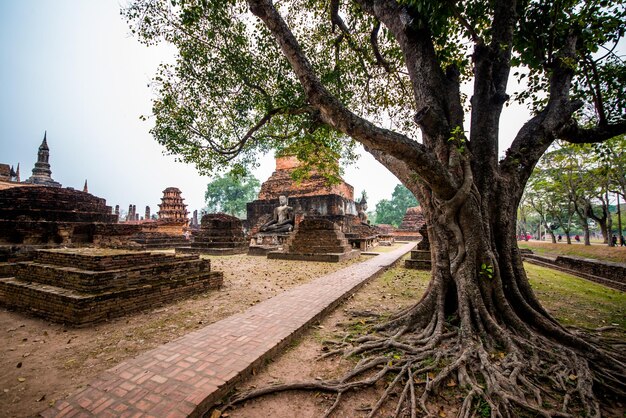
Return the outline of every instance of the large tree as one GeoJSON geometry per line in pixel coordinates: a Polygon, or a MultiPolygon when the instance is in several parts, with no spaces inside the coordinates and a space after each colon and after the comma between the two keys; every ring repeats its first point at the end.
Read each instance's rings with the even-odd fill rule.
{"type": "Polygon", "coordinates": [[[398,227],[402,221],[409,207],[414,207],[418,205],[418,201],[408,189],[399,183],[394,189],[390,200],[382,199],[376,204],[376,217],[375,222],[378,224],[390,224],[396,227],[398,227]]]}
{"type": "Polygon", "coordinates": [[[154,82],[159,94],[152,107],[155,117],[154,137],[171,151],[207,170],[220,165],[254,163],[256,153],[274,148],[297,154],[302,161],[333,171],[338,156],[350,156],[356,141],[392,172],[419,199],[427,219],[433,259],[432,281],[422,299],[378,327],[378,333],[359,340],[351,352],[369,356],[344,380],[297,386],[343,393],[392,374],[387,392],[371,411],[373,415],[394,388],[399,386],[398,408],[429,411],[431,396],[453,377],[466,394],[458,415],[470,416],[478,405],[487,405],[493,416],[517,416],[519,407],[544,415],[567,415],[568,411],[599,416],[598,393],[625,395],[626,369],[623,356],[564,328],[541,306],[528,282],[515,239],[515,213],[525,185],[537,161],[556,138],[578,143],[600,142],[626,131],[624,96],[625,66],[613,49],[626,30],[626,13],[620,1],[544,0],[441,1],[423,0],[298,0],[275,2],[268,0],[135,0],[124,12],[143,41],[150,44],[163,39],[175,45],[179,53],[175,64],[162,67],[154,82]],[[533,105],[534,113],[516,134],[502,159],[498,150],[500,117],[510,96],[507,89],[513,71],[527,85],[516,97],[533,105]],[[420,391],[413,377],[434,370],[436,375],[420,391]],[[470,78],[473,83],[469,101],[460,88],[470,78]],[[470,108],[470,122],[465,121],[465,106],[470,108]]]}
{"type": "Polygon", "coordinates": [[[236,173],[229,172],[222,176],[217,176],[207,185],[207,189],[205,193],[205,199],[207,206],[207,210],[212,213],[220,212],[224,212],[233,216],[245,217],[246,213],[246,204],[256,198],[260,187],[260,181],[250,174],[244,175],[239,175],[236,173]]]}

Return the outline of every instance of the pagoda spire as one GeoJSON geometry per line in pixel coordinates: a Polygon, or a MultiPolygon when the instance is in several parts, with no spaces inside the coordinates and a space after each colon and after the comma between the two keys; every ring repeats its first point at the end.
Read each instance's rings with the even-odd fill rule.
{"type": "Polygon", "coordinates": [[[55,181],[51,177],[51,171],[49,161],[49,148],[47,142],[47,131],[45,131],[43,140],[38,151],[38,158],[32,171],[32,176],[25,182],[53,187],[61,187],[61,184],[55,181]]]}
{"type": "Polygon", "coordinates": [[[88,188],[87,179],[86,179],[84,184],[83,191],[83,192],[88,193],[88,188]]]}
{"type": "Polygon", "coordinates": [[[21,181],[20,178],[20,163],[17,164],[16,175],[16,182],[20,182],[21,181]]]}

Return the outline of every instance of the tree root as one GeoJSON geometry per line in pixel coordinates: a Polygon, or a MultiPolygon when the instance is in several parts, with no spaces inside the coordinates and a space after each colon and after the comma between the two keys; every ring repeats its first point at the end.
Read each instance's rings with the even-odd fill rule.
{"type": "Polygon", "coordinates": [[[457,416],[467,418],[475,416],[515,417],[526,411],[536,416],[551,417],[573,417],[583,414],[589,417],[599,417],[602,409],[593,391],[597,384],[612,385],[617,397],[624,391],[624,383],[618,381],[624,370],[622,362],[618,360],[618,370],[605,370],[595,364],[593,372],[586,359],[571,349],[537,333],[522,335],[502,326],[500,333],[486,333],[484,328],[477,328],[469,333],[457,325],[442,321],[440,313],[431,313],[432,317],[422,329],[416,330],[404,324],[391,329],[383,326],[384,331],[355,338],[348,332],[343,338],[324,342],[325,347],[334,346],[318,358],[339,356],[358,359],[353,369],[337,380],[301,382],[276,385],[241,393],[231,399],[225,408],[268,394],[295,390],[334,393],[334,400],[323,416],[329,416],[338,408],[347,393],[383,382],[387,382],[382,394],[368,410],[368,418],[380,413],[396,416],[437,416],[438,395],[452,397],[461,394],[465,397],[458,407],[457,416]]]}

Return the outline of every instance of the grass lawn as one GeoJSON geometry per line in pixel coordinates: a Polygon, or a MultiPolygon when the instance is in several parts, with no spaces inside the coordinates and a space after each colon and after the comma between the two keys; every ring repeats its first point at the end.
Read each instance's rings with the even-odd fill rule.
{"type": "Polygon", "coordinates": [[[587,246],[578,243],[569,245],[565,243],[557,243],[534,241],[521,241],[517,243],[519,247],[525,249],[531,249],[535,254],[566,255],[624,263],[626,263],[626,247],[609,247],[604,244],[594,244],[587,246]]]}
{"type": "Polygon", "coordinates": [[[614,326],[618,329],[610,332],[612,336],[626,340],[626,293],[616,290],[555,270],[531,264],[525,262],[525,267],[532,287],[543,305],[560,323],[566,326],[575,326],[587,328],[598,328],[608,326],[614,326]]]}

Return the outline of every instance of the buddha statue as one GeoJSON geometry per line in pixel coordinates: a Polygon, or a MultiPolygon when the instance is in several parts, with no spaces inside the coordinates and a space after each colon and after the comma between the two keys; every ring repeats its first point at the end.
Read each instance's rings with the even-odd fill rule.
{"type": "Polygon", "coordinates": [[[292,207],[288,206],[288,200],[286,196],[282,195],[279,198],[279,206],[274,209],[272,219],[260,227],[260,232],[291,232],[294,227],[294,211],[292,207]]]}

